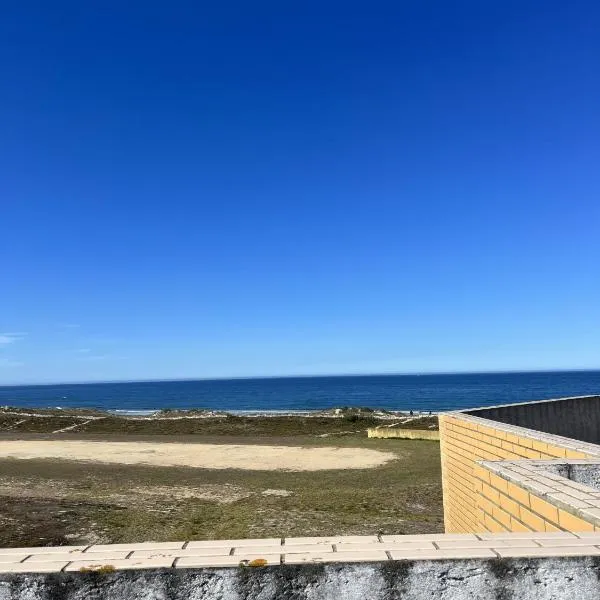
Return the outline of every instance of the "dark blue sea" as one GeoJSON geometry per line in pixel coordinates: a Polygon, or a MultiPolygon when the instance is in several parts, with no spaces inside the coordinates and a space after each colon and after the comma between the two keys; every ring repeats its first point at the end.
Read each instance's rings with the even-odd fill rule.
{"type": "Polygon", "coordinates": [[[13,386],[0,387],[0,404],[23,407],[79,407],[136,412],[164,408],[200,408],[235,411],[282,411],[311,410],[345,406],[365,406],[392,410],[439,411],[504,403],[600,393],[600,371],[561,372],[493,373],[484,374],[339,376],[167,381],[13,386]]]}

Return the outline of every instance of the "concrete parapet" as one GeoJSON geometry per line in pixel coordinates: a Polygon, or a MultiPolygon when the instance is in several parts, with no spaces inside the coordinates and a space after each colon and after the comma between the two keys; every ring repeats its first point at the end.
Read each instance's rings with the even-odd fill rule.
{"type": "Polygon", "coordinates": [[[482,599],[554,599],[575,596],[580,600],[600,598],[600,533],[581,534],[555,533],[467,534],[395,535],[212,541],[105,545],[86,547],[0,549],[0,600],[351,600],[482,599]]]}
{"type": "Polygon", "coordinates": [[[384,426],[383,427],[371,428],[367,430],[369,438],[395,438],[406,439],[429,440],[439,441],[440,435],[438,430],[420,430],[412,429],[392,428],[384,426]]]}

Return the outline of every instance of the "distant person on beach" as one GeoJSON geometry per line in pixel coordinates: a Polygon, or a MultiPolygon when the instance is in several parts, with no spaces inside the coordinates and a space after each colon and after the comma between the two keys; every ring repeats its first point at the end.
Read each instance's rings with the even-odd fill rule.
{"type": "Polygon", "coordinates": [[[414,415],[413,410],[410,410],[410,416],[413,416],[414,415]]]}

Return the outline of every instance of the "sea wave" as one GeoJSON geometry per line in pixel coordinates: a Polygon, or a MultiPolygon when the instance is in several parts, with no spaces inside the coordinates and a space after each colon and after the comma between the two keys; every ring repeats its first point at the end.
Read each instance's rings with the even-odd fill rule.
{"type": "Polygon", "coordinates": [[[155,414],[160,411],[157,409],[134,409],[130,410],[120,409],[116,409],[112,410],[108,410],[107,413],[115,414],[121,416],[125,415],[126,416],[130,415],[133,416],[150,416],[155,414]]]}

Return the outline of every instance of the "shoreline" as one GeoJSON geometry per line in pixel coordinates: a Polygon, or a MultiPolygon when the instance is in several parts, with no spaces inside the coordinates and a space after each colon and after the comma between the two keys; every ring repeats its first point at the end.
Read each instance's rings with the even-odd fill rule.
{"type": "Polygon", "coordinates": [[[400,418],[436,416],[445,411],[431,410],[397,411],[365,407],[340,407],[328,409],[287,410],[275,409],[216,410],[204,409],[103,409],[76,407],[24,407],[8,406],[0,406],[0,415],[16,415],[32,417],[66,417],[82,419],[86,418],[90,419],[112,417],[135,420],[141,419],[148,420],[201,419],[235,417],[258,418],[294,417],[309,418],[343,418],[352,415],[384,420],[392,420],[400,418]]]}
{"type": "Polygon", "coordinates": [[[214,411],[197,409],[188,411],[170,410],[154,411],[140,415],[136,414],[85,409],[66,409],[58,408],[34,409],[15,407],[0,407],[0,434],[19,434],[30,433],[53,434],[141,434],[216,436],[272,437],[334,435],[366,434],[367,429],[381,427],[396,427],[414,429],[438,429],[437,413],[395,412],[365,408],[339,408],[322,411],[214,411]]]}

